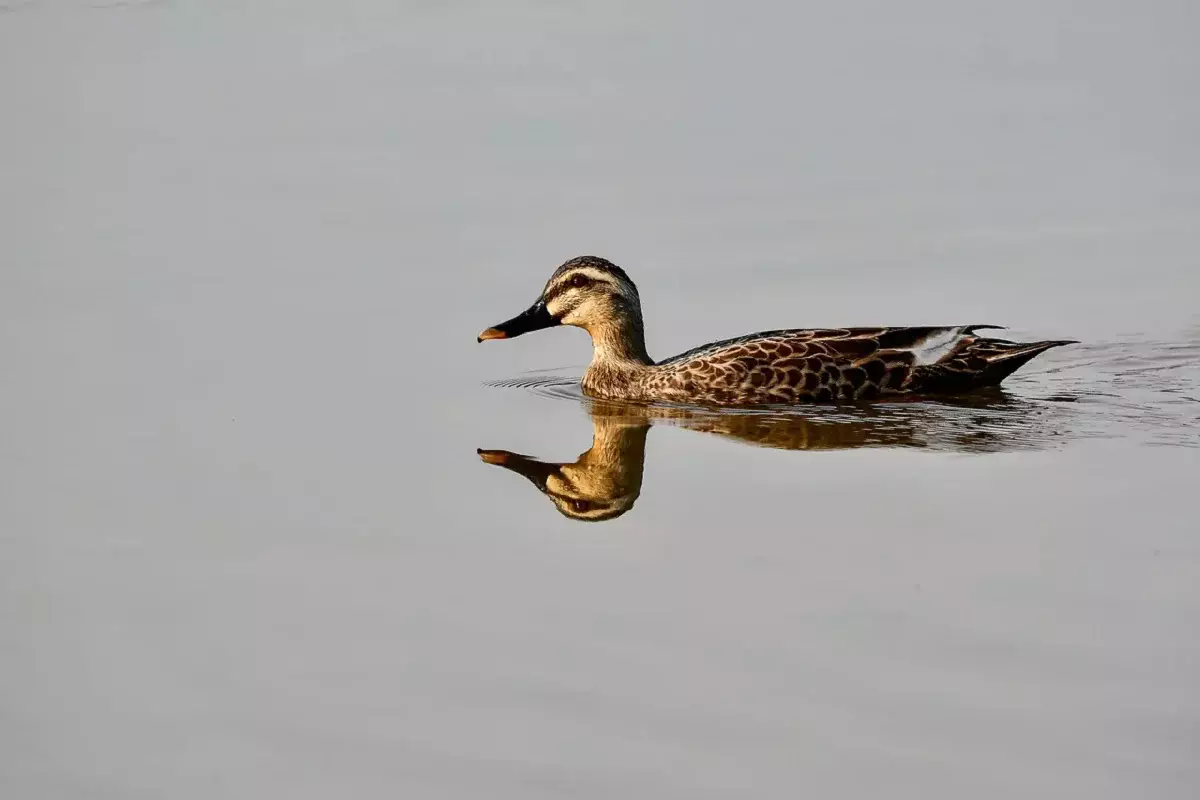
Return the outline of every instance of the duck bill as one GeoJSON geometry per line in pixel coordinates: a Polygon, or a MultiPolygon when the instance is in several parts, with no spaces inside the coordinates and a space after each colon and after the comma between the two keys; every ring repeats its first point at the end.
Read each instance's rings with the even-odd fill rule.
{"type": "Polygon", "coordinates": [[[478,449],[477,452],[481,460],[485,463],[501,467],[523,476],[536,486],[543,493],[547,492],[547,482],[550,476],[557,472],[560,464],[547,463],[522,455],[508,451],[478,449]]]}
{"type": "Polygon", "coordinates": [[[491,339],[500,339],[513,338],[526,333],[562,324],[550,314],[544,301],[539,299],[534,305],[514,318],[484,330],[478,337],[478,342],[491,339]]]}

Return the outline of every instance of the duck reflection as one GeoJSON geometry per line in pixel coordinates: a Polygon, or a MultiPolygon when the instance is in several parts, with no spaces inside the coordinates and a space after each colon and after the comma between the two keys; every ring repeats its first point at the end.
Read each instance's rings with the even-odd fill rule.
{"type": "Polygon", "coordinates": [[[613,519],[627,512],[641,493],[646,437],[651,424],[645,419],[597,414],[594,410],[592,416],[594,428],[592,446],[571,463],[546,462],[504,450],[478,450],[481,459],[487,463],[503,467],[524,476],[546,495],[560,512],[571,519],[596,522],[613,519]]]}
{"type": "Polygon", "coordinates": [[[647,432],[654,425],[674,425],[762,447],[790,450],[840,450],[865,447],[916,448],[979,453],[1048,447],[1058,433],[1055,404],[1013,400],[1001,391],[950,403],[905,403],[813,412],[802,415],[792,410],[743,412],[719,411],[687,407],[648,406],[597,401],[586,403],[593,423],[593,445],[573,462],[549,462],[504,450],[477,450],[481,460],[524,476],[542,492],[564,516],[577,521],[607,521],[628,513],[641,493],[647,432]]]}

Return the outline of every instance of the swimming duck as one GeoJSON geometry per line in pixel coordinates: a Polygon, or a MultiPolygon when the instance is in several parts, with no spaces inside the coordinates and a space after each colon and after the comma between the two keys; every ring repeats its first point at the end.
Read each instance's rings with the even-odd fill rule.
{"type": "Polygon", "coordinates": [[[977,336],[976,331],[1000,327],[989,325],[772,330],[710,343],[657,363],[647,354],[639,292],[624,270],[604,258],[583,255],[565,262],[553,273],[535,304],[518,316],[483,331],[477,341],[509,338],[561,324],[584,328],[593,340],[593,358],[582,380],[583,391],[591,397],[610,400],[661,401],[715,405],[764,405],[961,394],[995,385],[1037,355],[1053,347],[1077,342],[1060,340],[1021,343],[977,336]]]}

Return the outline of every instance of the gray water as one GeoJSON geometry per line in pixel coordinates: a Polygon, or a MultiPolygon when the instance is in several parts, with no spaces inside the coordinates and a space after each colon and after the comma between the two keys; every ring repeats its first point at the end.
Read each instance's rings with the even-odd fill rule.
{"type": "Polygon", "coordinates": [[[995,797],[1193,798],[1200,783],[1200,542],[1195,509],[1200,460],[1200,16],[1194,3],[780,3],[60,2],[5,2],[0,9],[0,437],[0,795],[13,798],[556,798],[995,797]],[[526,307],[558,262],[587,252],[624,265],[641,289],[652,356],[763,328],[884,324],[1005,324],[1010,338],[1080,339],[1033,361],[998,394],[970,402],[723,415],[605,408],[584,401],[574,384],[589,357],[585,334],[563,329],[477,346],[476,333],[526,307]],[[560,512],[542,482],[610,432],[636,444],[599,469],[621,514],[589,525],[560,512]]]}

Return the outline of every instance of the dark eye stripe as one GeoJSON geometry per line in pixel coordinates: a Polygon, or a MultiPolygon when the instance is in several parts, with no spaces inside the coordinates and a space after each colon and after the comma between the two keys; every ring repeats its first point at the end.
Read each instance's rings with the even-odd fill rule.
{"type": "Polygon", "coordinates": [[[588,275],[576,274],[567,280],[561,282],[550,288],[545,297],[547,303],[571,288],[583,288],[595,282],[588,275]]]}

